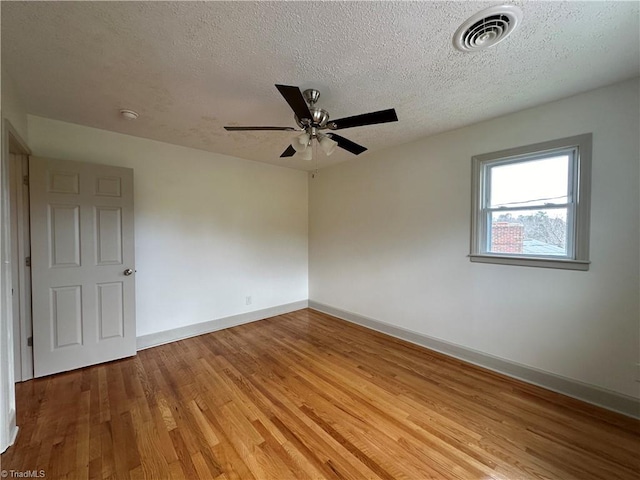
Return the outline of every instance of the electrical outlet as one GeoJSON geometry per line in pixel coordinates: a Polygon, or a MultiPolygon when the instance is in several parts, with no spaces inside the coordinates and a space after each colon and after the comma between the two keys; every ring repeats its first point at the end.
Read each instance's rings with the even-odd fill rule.
{"type": "Polygon", "coordinates": [[[246,296],[245,303],[246,301],[246,305],[251,305],[252,303],[252,297],[250,296],[246,296]]]}
{"type": "Polygon", "coordinates": [[[635,373],[636,379],[635,377],[636,382],[640,382],[640,363],[636,363],[636,375],[635,373]]]}

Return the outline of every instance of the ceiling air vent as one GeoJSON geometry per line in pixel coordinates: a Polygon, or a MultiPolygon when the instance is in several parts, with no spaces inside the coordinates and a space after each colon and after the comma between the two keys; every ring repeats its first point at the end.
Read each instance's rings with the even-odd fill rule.
{"type": "Polygon", "coordinates": [[[518,27],[522,19],[522,12],[518,7],[511,5],[504,5],[491,7],[475,14],[460,26],[454,35],[453,39],[453,43],[456,48],[464,52],[475,51],[491,47],[502,41],[518,27]]]}

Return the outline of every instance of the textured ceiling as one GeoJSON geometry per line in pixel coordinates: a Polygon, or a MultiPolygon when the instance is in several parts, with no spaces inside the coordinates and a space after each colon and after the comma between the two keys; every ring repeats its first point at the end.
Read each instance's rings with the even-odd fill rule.
{"type": "MultiPolygon", "coordinates": [[[[321,90],[319,105],[336,118],[395,107],[400,122],[341,130],[340,134],[374,151],[637,76],[640,72],[639,2],[562,2],[516,1],[524,13],[523,24],[506,40],[489,50],[464,54],[453,49],[451,41],[455,29],[471,15],[498,2],[315,2],[2,2],[2,63],[17,85],[29,113],[128,134],[294,168],[309,169],[315,165],[298,158],[280,159],[279,155],[289,143],[294,132],[225,132],[223,125],[295,125],[289,107],[273,85],[279,83],[321,90]],[[117,117],[119,108],[135,109],[141,116],[135,123],[117,117]]],[[[329,158],[319,151],[318,168],[355,157],[339,149],[329,158]]]]}

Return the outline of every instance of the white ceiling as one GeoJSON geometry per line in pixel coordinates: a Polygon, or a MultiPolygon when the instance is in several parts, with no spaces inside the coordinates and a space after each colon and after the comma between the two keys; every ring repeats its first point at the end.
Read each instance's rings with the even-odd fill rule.
{"type": "MultiPolygon", "coordinates": [[[[400,122],[341,130],[340,134],[375,151],[640,75],[639,2],[564,2],[514,1],[525,13],[521,27],[502,43],[486,51],[463,54],[452,47],[451,38],[457,27],[475,12],[501,2],[316,2],[2,2],[2,63],[17,84],[28,113],[292,168],[311,169],[314,165],[298,158],[279,159],[294,132],[225,132],[223,125],[262,125],[295,126],[291,110],[273,85],[277,83],[321,90],[319,105],[336,118],[395,107],[400,122]],[[137,110],[141,117],[135,122],[123,120],[117,114],[122,107],[137,110]]],[[[330,158],[319,152],[319,168],[355,157],[339,149],[330,158]]]]}

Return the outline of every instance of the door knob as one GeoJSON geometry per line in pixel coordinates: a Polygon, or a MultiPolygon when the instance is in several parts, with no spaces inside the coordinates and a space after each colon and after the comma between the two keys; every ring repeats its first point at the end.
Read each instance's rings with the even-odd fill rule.
{"type": "Polygon", "coordinates": [[[129,276],[133,274],[133,270],[129,268],[128,268],[124,270],[124,274],[125,276],[129,276]]]}

